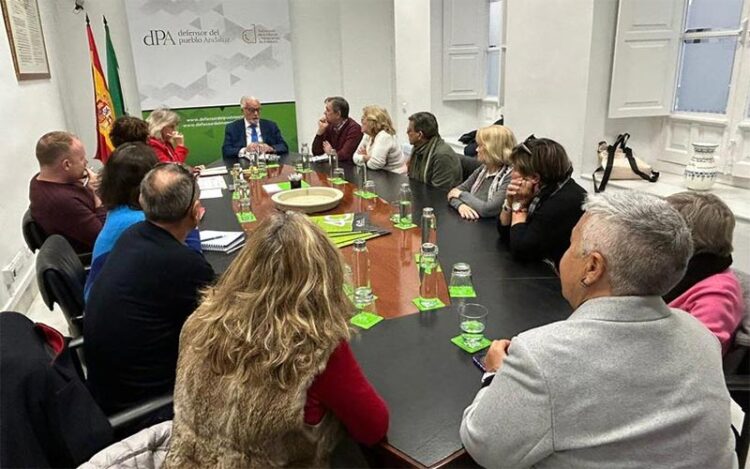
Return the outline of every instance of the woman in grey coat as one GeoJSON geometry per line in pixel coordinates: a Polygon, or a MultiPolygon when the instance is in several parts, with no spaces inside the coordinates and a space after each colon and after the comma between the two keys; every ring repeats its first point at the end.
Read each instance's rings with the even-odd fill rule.
{"type": "Polygon", "coordinates": [[[478,129],[476,136],[478,159],[482,164],[462,183],[448,193],[448,200],[451,206],[458,211],[462,218],[472,220],[497,216],[501,211],[507,187],[511,179],[511,167],[508,162],[509,157],[516,144],[516,140],[511,130],[501,125],[494,125],[478,129]]]}

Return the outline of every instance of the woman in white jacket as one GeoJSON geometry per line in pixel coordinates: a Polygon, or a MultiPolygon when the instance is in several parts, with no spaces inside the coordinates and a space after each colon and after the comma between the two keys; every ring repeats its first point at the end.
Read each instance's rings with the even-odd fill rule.
{"type": "Polygon", "coordinates": [[[402,151],[395,136],[395,130],[390,116],[384,108],[374,105],[364,107],[361,121],[363,137],[353,158],[355,165],[367,165],[367,168],[375,170],[382,169],[396,173],[404,173],[406,170],[404,158],[402,151]]]}

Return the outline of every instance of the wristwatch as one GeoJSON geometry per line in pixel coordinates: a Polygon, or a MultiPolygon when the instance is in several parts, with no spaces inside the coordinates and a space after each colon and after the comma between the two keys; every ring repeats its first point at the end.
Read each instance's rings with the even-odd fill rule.
{"type": "Polygon", "coordinates": [[[525,212],[529,212],[527,208],[522,206],[521,202],[513,202],[512,206],[511,204],[511,209],[513,213],[525,212]]]}

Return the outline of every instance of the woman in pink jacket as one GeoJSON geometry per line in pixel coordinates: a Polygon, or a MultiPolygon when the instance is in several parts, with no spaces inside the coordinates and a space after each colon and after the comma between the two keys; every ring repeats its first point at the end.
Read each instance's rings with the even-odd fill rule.
{"type": "Polygon", "coordinates": [[[695,251],[689,262],[685,277],[663,298],[668,302],[669,306],[687,311],[701,321],[720,340],[723,355],[727,352],[733,340],[735,332],[743,316],[744,308],[742,289],[737,278],[730,268],[732,261],[731,253],[735,218],[728,206],[718,197],[710,193],[682,192],[671,196],[666,199],[682,215],[691,231],[695,251]]]}

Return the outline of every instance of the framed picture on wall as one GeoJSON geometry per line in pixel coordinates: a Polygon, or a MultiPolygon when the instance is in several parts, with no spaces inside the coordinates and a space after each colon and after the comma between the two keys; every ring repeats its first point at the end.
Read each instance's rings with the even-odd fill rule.
{"type": "Polygon", "coordinates": [[[16,74],[18,80],[50,78],[50,70],[37,0],[0,0],[5,26],[7,33],[16,74]]]}

